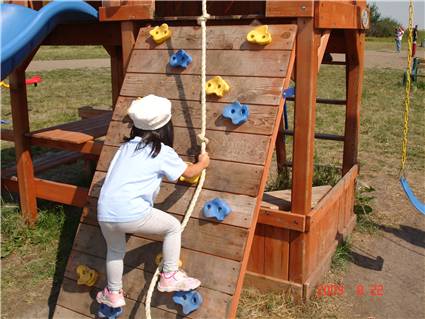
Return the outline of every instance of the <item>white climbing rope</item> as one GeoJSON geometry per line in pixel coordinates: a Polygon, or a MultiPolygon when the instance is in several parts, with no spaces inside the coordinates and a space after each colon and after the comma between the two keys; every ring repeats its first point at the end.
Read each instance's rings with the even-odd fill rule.
{"type": "MultiPolygon", "coordinates": [[[[198,19],[198,23],[201,23],[202,40],[201,45],[202,49],[201,64],[201,132],[198,136],[201,143],[201,154],[205,153],[208,140],[205,136],[206,132],[206,93],[205,89],[206,85],[206,22],[209,17],[207,10],[207,0],[202,0],[202,15],[198,19]]],[[[203,187],[206,176],[206,171],[205,168],[202,172],[194,194],[181,225],[181,232],[183,232],[188,223],[196,204],[203,187]]],[[[146,319],[151,319],[151,313],[150,308],[152,296],[159,277],[162,266],[162,261],[156,269],[148,289],[146,299],[145,305],[146,319]]]]}

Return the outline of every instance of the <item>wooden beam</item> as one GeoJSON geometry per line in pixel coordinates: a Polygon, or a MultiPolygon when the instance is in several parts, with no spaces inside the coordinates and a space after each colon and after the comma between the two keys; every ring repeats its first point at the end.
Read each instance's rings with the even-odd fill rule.
{"type": "Polygon", "coordinates": [[[113,6],[104,6],[99,8],[99,19],[101,22],[110,21],[115,21],[138,20],[150,20],[154,18],[155,1],[151,0],[145,1],[138,1],[137,0],[138,4],[133,4],[113,6]]]}
{"type": "MultiPolygon", "coordinates": [[[[305,215],[311,210],[312,196],[312,186],[314,155],[314,137],[317,81],[319,34],[315,31],[313,18],[298,18],[297,48],[296,75],[296,92],[294,126],[293,166],[292,177],[292,191],[291,200],[293,213],[305,215]]],[[[306,257],[305,246],[305,233],[290,231],[290,238],[289,280],[299,283],[303,283],[306,279],[305,262],[306,257]]]]}
{"type": "Polygon", "coordinates": [[[315,27],[321,29],[365,29],[369,28],[368,19],[362,19],[362,15],[370,15],[363,1],[359,4],[353,1],[346,2],[327,0],[322,0],[315,3],[315,27]]]}
{"type": "Polygon", "coordinates": [[[330,37],[331,31],[332,30],[324,30],[321,36],[320,40],[320,44],[318,50],[318,70],[320,70],[320,67],[322,63],[323,57],[324,57],[328,42],[330,37]]]}
{"type": "Polygon", "coordinates": [[[103,146],[103,142],[99,141],[88,141],[81,144],[77,144],[63,141],[47,140],[42,138],[30,137],[31,145],[36,145],[51,148],[61,149],[78,152],[83,154],[94,155],[99,156],[101,152],[103,146]]]}
{"type": "MultiPolygon", "coordinates": [[[[60,203],[73,206],[79,207],[81,208],[85,206],[87,200],[88,194],[88,188],[73,185],[62,183],[50,181],[38,178],[34,178],[33,189],[35,195],[38,198],[60,203]]],[[[2,187],[8,191],[13,192],[18,192],[20,185],[16,177],[12,177],[8,178],[2,178],[2,187]]]]}
{"type": "Polygon", "coordinates": [[[107,45],[112,46],[116,45],[121,46],[121,35],[120,24],[111,22],[111,23],[106,22],[104,23],[94,23],[64,24],[58,25],[50,35],[43,41],[42,45],[107,45]]]}
{"type": "Polygon", "coordinates": [[[14,140],[14,134],[12,129],[1,129],[1,132],[0,139],[5,141],[9,141],[13,142],[14,140]]]}
{"type": "Polygon", "coordinates": [[[266,2],[266,17],[313,17],[314,13],[314,0],[303,0],[281,1],[270,1],[270,0],[266,2]]]}
{"type": "Polygon", "coordinates": [[[123,21],[125,22],[121,22],[121,34],[122,44],[121,42],[122,50],[122,61],[123,73],[125,73],[126,68],[127,70],[128,63],[130,59],[131,52],[134,46],[136,40],[135,31],[135,26],[133,22],[129,21],[123,21]]]}
{"type": "MultiPolygon", "coordinates": [[[[322,104],[339,105],[346,105],[346,100],[338,99],[332,99],[320,98],[316,98],[316,104],[322,104]]],[[[289,97],[288,96],[287,101],[295,101],[295,98],[293,97],[289,97]]],[[[345,66],[345,61],[344,64],[345,66]]]]}
{"type": "Polygon", "coordinates": [[[29,140],[26,136],[29,132],[29,123],[28,112],[27,95],[25,79],[25,69],[19,67],[9,75],[10,93],[14,134],[15,149],[16,157],[17,174],[19,181],[19,190],[21,211],[26,222],[31,224],[35,223],[37,216],[37,205],[34,187],[34,174],[29,140]]]}
{"type": "Polygon", "coordinates": [[[363,31],[349,30],[345,30],[347,51],[346,58],[347,63],[346,72],[346,95],[347,105],[346,109],[345,132],[344,150],[343,159],[343,168],[342,173],[343,175],[349,171],[353,165],[357,164],[360,123],[360,108],[362,93],[362,88],[364,64],[364,47],[365,35],[363,31]]]}
{"type": "Polygon", "coordinates": [[[124,78],[124,73],[122,49],[121,46],[104,46],[110,56],[111,62],[111,71],[112,93],[112,104],[114,108],[118,98],[120,91],[124,78]]]}
{"type": "Polygon", "coordinates": [[[294,230],[300,232],[304,232],[306,224],[306,216],[304,215],[296,214],[289,212],[273,209],[265,207],[261,207],[260,213],[258,219],[258,223],[273,226],[279,228],[294,230]]]}

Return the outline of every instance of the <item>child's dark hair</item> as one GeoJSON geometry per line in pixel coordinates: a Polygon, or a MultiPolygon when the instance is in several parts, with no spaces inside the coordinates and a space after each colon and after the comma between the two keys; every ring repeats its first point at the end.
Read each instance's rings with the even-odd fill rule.
{"type": "Polygon", "coordinates": [[[129,137],[124,137],[124,141],[127,142],[131,140],[137,136],[142,138],[142,142],[141,140],[136,147],[135,151],[142,149],[150,145],[151,147],[151,151],[149,155],[154,158],[158,155],[161,150],[161,143],[173,148],[173,142],[174,138],[172,121],[170,120],[167,124],[160,128],[155,130],[145,130],[137,128],[133,125],[129,137]]]}

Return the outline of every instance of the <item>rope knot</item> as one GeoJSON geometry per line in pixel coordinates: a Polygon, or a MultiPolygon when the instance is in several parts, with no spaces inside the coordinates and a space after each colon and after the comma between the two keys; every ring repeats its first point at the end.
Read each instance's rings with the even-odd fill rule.
{"type": "Polygon", "coordinates": [[[198,143],[200,144],[204,143],[207,144],[209,143],[209,139],[204,136],[205,135],[199,134],[197,135],[198,143]]]}
{"type": "Polygon", "coordinates": [[[197,22],[199,25],[203,22],[205,22],[211,17],[210,14],[206,13],[208,14],[203,14],[203,15],[198,17],[197,22]]]}

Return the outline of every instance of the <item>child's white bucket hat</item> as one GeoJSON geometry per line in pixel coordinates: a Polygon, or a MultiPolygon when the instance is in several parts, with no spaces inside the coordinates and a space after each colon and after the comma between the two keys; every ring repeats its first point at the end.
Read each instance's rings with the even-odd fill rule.
{"type": "Polygon", "coordinates": [[[131,104],[128,110],[128,115],[132,120],[136,128],[144,130],[155,130],[161,128],[169,122],[171,118],[171,101],[166,98],[153,95],[148,95],[144,97],[134,100],[131,104]]]}

